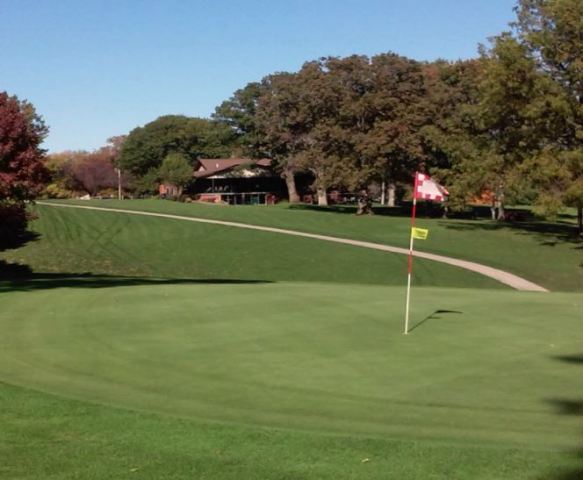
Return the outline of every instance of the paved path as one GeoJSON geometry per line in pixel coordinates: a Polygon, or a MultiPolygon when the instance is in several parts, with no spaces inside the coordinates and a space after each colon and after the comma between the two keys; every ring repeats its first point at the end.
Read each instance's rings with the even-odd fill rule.
{"type": "MultiPolygon", "coordinates": [[[[408,249],[396,247],[375,243],[302,232],[293,230],[284,229],[233,222],[167,214],[112,208],[50,203],[38,201],[39,205],[54,207],[73,208],[123,213],[127,214],[157,217],[240,228],[257,230],[274,233],[298,236],[383,251],[387,252],[408,255],[408,249]]],[[[420,258],[448,264],[481,274],[496,280],[517,290],[526,291],[549,292],[545,288],[513,274],[477,263],[424,252],[415,251],[413,256],[420,258]]]]}

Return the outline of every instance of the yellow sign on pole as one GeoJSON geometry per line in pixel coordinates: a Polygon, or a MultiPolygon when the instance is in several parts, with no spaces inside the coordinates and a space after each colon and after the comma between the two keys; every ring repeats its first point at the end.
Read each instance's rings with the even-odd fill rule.
{"type": "Polygon", "coordinates": [[[412,228],[412,237],[416,239],[425,240],[427,239],[429,231],[428,229],[414,228],[412,228]]]}

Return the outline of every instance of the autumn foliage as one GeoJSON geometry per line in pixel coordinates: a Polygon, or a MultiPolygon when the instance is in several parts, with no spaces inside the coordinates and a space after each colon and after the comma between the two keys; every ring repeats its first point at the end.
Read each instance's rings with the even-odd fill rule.
{"type": "Polygon", "coordinates": [[[48,131],[41,118],[36,114],[33,106],[25,101],[21,101],[5,92],[0,92],[0,201],[21,201],[34,198],[41,188],[46,178],[46,171],[42,162],[44,151],[40,148],[40,144],[48,131]]]}
{"type": "Polygon", "coordinates": [[[28,217],[26,212],[25,201],[33,199],[40,191],[47,177],[47,173],[42,161],[44,157],[44,152],[40,145],[48,130],[30,103],[18,99],[14,96],[10,96],[5,92],[0,92],[0,249],[16,246],[25,235],[28,217]]]}

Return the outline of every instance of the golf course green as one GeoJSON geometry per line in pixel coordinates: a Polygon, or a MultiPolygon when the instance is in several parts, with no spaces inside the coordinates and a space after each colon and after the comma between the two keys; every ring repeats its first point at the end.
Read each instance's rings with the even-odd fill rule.
{"type": "MultiPolygon", "coordinates": [[[[482,262],[540,282],[552,293],[518,292],[476,273],[426,260],[416,260],[410,334],[403,335],[406,256],[278,234],[117,213],[36,206],[37,219],[32,226],[39,236],[21,248],[3,253],[3,258],[29,267],[0,284],[0,478],[44,478],[381,479],[542,479],[573,480],[583,473],[583,466],[575,453],[583,444],[583,304],[579,242],[558,240],[556,232],[488,228],[488,222],[425,220],[433,236],[421,247],[431,251],[482,262]],[[558,262],[543,275],[548,257],[558,262]],[[491,262],[497,248],[503,253],[491,262]]],[[[239,221],[402,245],[407,219],[397,217],[357,218],[346,213],[274,208],[228,208],[136,200],[111,205],[239,221]]]]}

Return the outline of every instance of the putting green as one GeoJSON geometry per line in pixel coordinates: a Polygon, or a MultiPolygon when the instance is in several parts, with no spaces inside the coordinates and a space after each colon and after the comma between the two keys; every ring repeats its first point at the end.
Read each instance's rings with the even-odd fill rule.
{"type": "Polygon", "coordinates": [[[424,439],[457,444],[483,444],[547,450],[577,445],[580,427],[558,411],[562,403],[579,397],[583,384],[580,366],[568,360],[581,353],[583,297],[576,294],[542,294],[492,290],[418,288],[413,291],[413,333],[402,336],[403,288],[359,285],[284,282],[268,284],[168,284],[107,288],[65,288],[15,292],[4,295],[0,323],[0,380],[68,397],[128,408],[214,421],[353,435],[424,439]]]}

